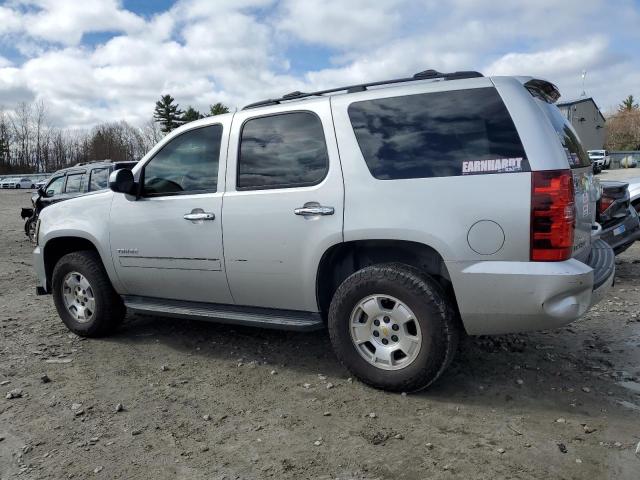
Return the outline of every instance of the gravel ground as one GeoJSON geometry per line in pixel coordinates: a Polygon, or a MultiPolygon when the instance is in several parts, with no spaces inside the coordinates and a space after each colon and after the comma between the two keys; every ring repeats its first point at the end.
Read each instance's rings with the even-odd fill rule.
{"type": "Polygon", "coordinates": [[[130,316],[117,335],[102,340],[84,340],[68,332],[56,315],[50,296],[35,297],[29,245],[23,232],[18,207],[28,206],[28,192],[0,191],[0,478],[51,479],[74,478],[171,479],[251,479],[255,478],[372,479],[472,478],[637,479],[640,465],[640,373],[640,242],[617,258],[616,286],[606,299],[581,320],[563,329],[532,334],[467,339],[448,373],[429,391],[412,395],[391,394],[371,389],[352,379],[334,357],[326,333],[304,334],[279,332],[159,318],[130,316]]]}

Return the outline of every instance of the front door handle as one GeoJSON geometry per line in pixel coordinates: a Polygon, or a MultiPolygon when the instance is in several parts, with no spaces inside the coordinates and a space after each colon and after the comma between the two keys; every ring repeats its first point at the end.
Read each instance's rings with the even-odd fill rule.
{"type": "Polygon", "coordinates": [[[202,209],[198,208],[194,208],[191,212],[184,215],[183,218],[190,221],[195,222],[200,222],[206,220],[210,221],[215,219],[215,214],[210,212],[206,212],[202,209]]]}
{"type": "Polygon", "coordinates": [[[301,207],[294,209],[294,214],[304,216],[331,215],[335,214],[334,213],[334,207],[323,206],[316,202],[307,202],[301,207]]]}

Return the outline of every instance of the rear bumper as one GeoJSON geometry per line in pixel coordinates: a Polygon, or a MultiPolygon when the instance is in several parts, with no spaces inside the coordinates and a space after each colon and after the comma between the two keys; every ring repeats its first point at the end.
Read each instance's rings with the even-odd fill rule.
{"type": "Polygon", "coordinates": [[[467,333],[473,335],[514,333],[561,327],[585,314],[590,307],[602,299],[612,286],[615,272],[615,258],[612,248],[600,239],[593,244],[589,265],[574,259],[561,262],[512,262],[490,261],[461,264],[457,263],[447,264],[453,283],[460,313],[467,333]]]}

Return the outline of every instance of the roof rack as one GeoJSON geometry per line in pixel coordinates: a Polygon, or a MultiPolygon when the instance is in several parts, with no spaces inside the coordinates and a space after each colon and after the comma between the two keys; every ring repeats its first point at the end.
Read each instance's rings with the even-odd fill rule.
{"type": "Polygon", "coordinates": [[[97,163],[110,163],[113,161],[110,159],[103,159],[101,160],[93,160],[84,162],[80,162],[76,164],[69,168],[84,166],[97,163]]]}
{"type": "Polygon", "coordinates": [[[303,98],[322,95],[344,91],[351,93],[366,91],[369,87],[431,79],[436,79],[451,80],[483,77],[482,73],[475,71],[459,71],[448,73],[443,73],[430,69],[415,74],[411,77],[402,78],[373,82],[335,88],[305,93],[306,92],[295,91],[282,96],[281,98],[264,100],[247,105],[242,110],[250,109],[264,106],[280,104],[285,101],[297,100],[303,98]]]}

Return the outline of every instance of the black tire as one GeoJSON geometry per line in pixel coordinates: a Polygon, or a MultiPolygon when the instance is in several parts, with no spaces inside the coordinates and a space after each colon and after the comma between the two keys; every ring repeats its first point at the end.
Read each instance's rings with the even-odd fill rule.
{"type": "Polygon", "coordinates": [[[30,188],[33,189],[35,189],[35,187],[36,189],[35,184],[32,184],[30,188]]]}
{"type": "Polygon", "coordinates": [[[21,188],[20,184],[16,184],[15,189],[20,189],[21,188]]]}
{"type": "Polygon", "coordinates": [[[78,335],[86,337],[99,337],[107,335],[116,330],[123,320],[126,312],[122,299],[114,290],[97,252],[91,251],[78,251],[63,256],[57,263],[53,271],[52,284],[52,292],[55,305],[59,315],[63,322],[70,330],[78,335]],[[76,320],[66,308],[63,296],[63,283],[67,273],[77,272],[84,276],[91,286],[95,301],[95,310],[90,321],[84,323],[76,320]]]}
{"type": "Polygon", "coordinates": [[[340,285],[333,298],[330,306],[328,324],[331,341],[337,356],[344,365],[358,378],[369,385],[389,391],[412,392],[426,388],[438,379],[450,364],[456,352],[459,338],[459,330],[454,307],[444,290],[436,281],[420,270],[404,264],[392,263],[371,266],[355,272],[340,285]],[[351,338],[350,325],[351,314],[358,303],[367,296],[376,294],[390,295],[404,303],[413,311],[420,328],[422,339],[422,344],[415,360],[405,367],[397,370],[385,370],[372,365],[361,356],[351,338]]]}

